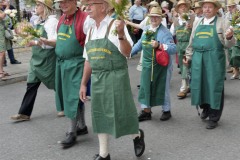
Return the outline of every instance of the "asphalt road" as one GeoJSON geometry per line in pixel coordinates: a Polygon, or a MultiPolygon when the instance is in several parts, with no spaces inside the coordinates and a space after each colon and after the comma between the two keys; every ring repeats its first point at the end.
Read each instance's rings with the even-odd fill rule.
{"type": "MultiPolygon", "coordinates": [[[[219,127],[213,130],[205,130],[206,122],[201,120],[198,116],[195,107],[190,105],[190,97],[180,101],[176,96],[178,92],[181,80],[175,65],[171,85],[172,117],[169,121],[163,122],[159,120],[161,113],[161,107],[153,107],[153,120],[140,123],[140,127],[145,131],[145,135],[146,149],[144,155],[140,158],[134,157],[133,144],[131,137],[127,136],[116,139],[110,138],[110,151],[112,160],[207,160],[239,160],[240,158],[240,100],[240,80],[229,80],[230,75],[227,75],[227,79],[225,82],[225,106],[222,117],[219,123],[219,127]]],[[[17,113],[26,89],[26,81],[4,86],[0,86],[0,147],[0,160],[92,160],[93,155],[98,154],[98,142],[97,135],[92,132],[90,109],[89,101],[86,106],[86,119],[89,130],[89,134],[84,136],[78,136],[77,143],[74,147],[67,149],[63,149],[56,141],[63,140],[69,125],[69,121],[65,118],[58,118],[55,107],[54,92],[48,89],[43,85],[40,86],[31,120],[27,122],[15,123],[10,120],[10,116],[17,113]]],[[[136,87],[139,82],[140,71],[135,70],[140,56],[137,56],[129,61],[129,67],[132,89],[137,108],[140,110],[137,100],[138,89],[136,87]]]]}

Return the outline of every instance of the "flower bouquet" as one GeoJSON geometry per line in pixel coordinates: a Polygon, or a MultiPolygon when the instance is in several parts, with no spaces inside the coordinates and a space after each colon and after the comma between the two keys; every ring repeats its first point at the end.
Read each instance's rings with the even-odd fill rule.
{"type": "MultiPolygon", "coordinates": [[[[129,1],[127,0],[110,0],[110,4],[115,10],[116,15],[116,19],[120,20],[124,20],[126,19],[125,12],[127,10],[127,6],[129,3],[129,1]]],[[[116,29],[111,32],[115,35],[117,35],[117,31],[116,29]]]]}
{"type": "MultiPolygon", "coordinates": [[[[190,19],[190,14],[188,13],[184,13],[181,15],[182,21],[183,19],[183,25],[184,23],[186,27],[187,25],[189,23],[190,19]]],[[[186,29],[188,28],[184,28],[186,29]]]]}
{"type": "Polygon", "coordinates": [[[11,19],[12,24],[12,25],[14,28],[17,22],[16,16],[17,12],[17,10],[15,9],[9,10],[11,9],[7,9],[3,12],[7,15],[9,16],[7,17],[11,18],[6,20],[6,26],[8,26],[10,22],[11,19]]]}
{"type": "Polygon", "coordinates": [[[146,30],[145,34],[146,36],[147,41],[151,41],[154,37],[153,37],[155,33],[154,31],[150,30],[146,30]]]}
{"type": "Polygon", "coordinates": [[[36,38],[40,38],[40,34],[36,31],[30,23],[25,20],[23,21],[19,23],[18,22],[15,28],[15,32],[18,36],[22,38],[22,40],[19,44],[22,46],[24,46],[32,40],[36,38]]]}
{"type": "Polygon", "coordinates": [[[240,40],[240,32],[237,30],[233,28],[237,28],[240,28],[240,11],[238,11],[233,14],[230,28],[232,28],[234,29],[234,35],[237,40],[240,40]]]}

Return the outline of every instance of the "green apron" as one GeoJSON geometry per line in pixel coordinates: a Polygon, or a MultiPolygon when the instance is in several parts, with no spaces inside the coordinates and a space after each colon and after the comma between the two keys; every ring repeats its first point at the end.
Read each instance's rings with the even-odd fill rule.
{"type": "Polygon", "coordinates": [[[217,16],[214,20],[214,25],[199,25],[196,29],[192,45],[193,49],[192,64],[191,70],[192,68],[191,94],[191,101],[192,105],[210,104],[211,108],[219,110],[222,97],[222,93],[224,88],[225,68],[225,59],[226,59],[224,51],[224,47],[218,38],[218,34],[216,30],[216,26],[217,16]]]}
{"type": "Polygon", "coordinates": [[[150,107],[162,105],[164,104],[165,90],[165,89],[167,70],[168,66],[164,67],[158,64],[155,59],[156,57],[155,50],[153,54],[153,48],[151,44],[151,39],[156,39],[156,35],[158,31],[159,27],[153,36],[150,37],[145,33],[142,38],[142,42],[143,56],[141,77],[140,88],[138,98],[139,103],[143,104],[147,106],[152,106],[150,107]]]}
{"type": "Polygon", "coordinates": [[[190,37],[191,35],[191,31],[193,30],[184,28],[186,27],[184,23],[183,25],[180,25],[176,26],[176,33],[177,45],[178,61],[181,73],[182,79],[186,79],[188,78],[187,75],[188,68],[184,65],[183,64],[183,60],[187,46],[188,46],[190,37]]]}
{"type": "MultiPolygon", "coordinates": [[[[32,56],[30,62],[30,67],[28,73],[27,83],[31,83],[42,82],[47,88],[51,89],[55,89],[55,73],[56,59],[55,50],[54,48],[50,49],[43,49],[42,47],[38,46],[33,46],[32,49],[32,56]]],[[[42,37],[47,38],[47,34],[44,28],[44,25],[38,24],[36,27],[37,33],[38,31],[41,36],[42,37]]]]}
{"type": "MultiPolygon", "coordinates": [[[[232,51],[230,64],[234,67],[240,67],[240,40],[237,40],[236,44],[232,47],[232,51]]],[[[239,34],[240,32],[240,26],[235,26],[234,28],[234,32],[235,34],[239,34]]]]}
{"type": "Polygon", "coordinates": [[[56,67],[56,100],[57,110],[60,111],[64,108],[64,113],[67,117],[72,119],[76,117],[77,109],[80,100],[79,97],[79,93],[80,85],[83,73],[84,63],[85,59],[83,57],[83,47],[79,43],[76,37],[74,24],[76,15],[74,15],[74,21],[71,26],[62,23],[59,28],[55,51],[57,56],[56,67]]]}
{"type": "Polygon", "coordinates": [[[85,45],[89,62],[92,69],[91,80],[91,94],[92,116],[93,131],[96,133],[106,133],[111,135],[117,138],[125,135],[134,134],[138,133],[139,125],[138,126],[137,111],[134,102],[130,85],[130,82],[126,57],[123,56],[118,49],[108,38],[109,29],[111,28],[111,23],[104,38],[100,39],[92,40],[89,34],[89,40],[85,45]]]}

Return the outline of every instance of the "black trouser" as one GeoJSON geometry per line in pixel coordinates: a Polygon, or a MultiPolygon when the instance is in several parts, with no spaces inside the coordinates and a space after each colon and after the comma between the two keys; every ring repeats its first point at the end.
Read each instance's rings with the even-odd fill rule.
{"type": "Polygon", "coordinates": [[[22,114],[24,115],[31,116],[31,115],[34,105],[37,94],[38,89],[41,83],[42,82],[38,82],[36,83],[27,83],[27,89],[25,95],[24,95],[22,103],[20,108],[18,114],[22,114]]]}
{"type": "MultiPolygon", "coordinates": [[[[143,31],[141,30],[143,29],[139,29],[138,33],[136,34],[135,35],[135,42],[136,44],[141,37],[143,31]]],[[[133,19],[132,22],[135,23],[140,24],[142,20],[137,20],[133,19]]]]}
{"type": "Polygon", "coordinates": [[[213,109],[211,108],[209,104],[204,104],[200,105],[201,110],[202,109],[204,109],[208,110],[208,114],[210,122],[211,121],[215,121],[215,122],[219,121],[222,114],[223,109],[224,105],[224,89],[222,92],[222,96],[220,105],[220,109],[219,110],[213,109]]]}

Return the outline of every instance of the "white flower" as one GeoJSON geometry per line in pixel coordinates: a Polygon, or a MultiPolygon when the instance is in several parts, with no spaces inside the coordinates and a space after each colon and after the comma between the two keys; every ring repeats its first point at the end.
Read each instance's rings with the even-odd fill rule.
{"type": "Polygon", "coordinates": [[[17,15],[15,13],[11,13],[9,16],[13,18],[17,15]]]}
{"type": "Polygon", "coordinates": [[[3,12],[8,15],[11,14],[11,10],[9,9],[7,9],[3,12]]]}
{"type": "Polygon", "coordinates": [[[16,11],[18,10],[14,9],[10,11],[12,11],[12,13],[16,14],[18,12],[16,11]]]}

